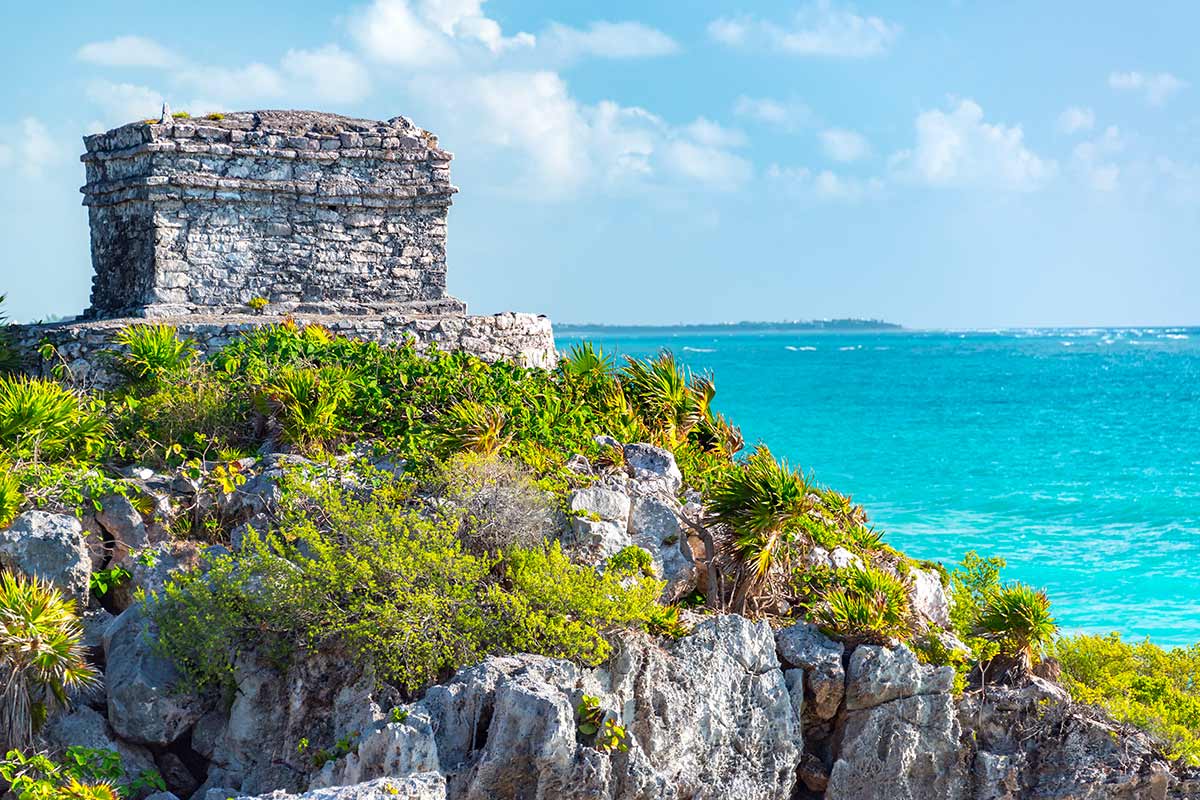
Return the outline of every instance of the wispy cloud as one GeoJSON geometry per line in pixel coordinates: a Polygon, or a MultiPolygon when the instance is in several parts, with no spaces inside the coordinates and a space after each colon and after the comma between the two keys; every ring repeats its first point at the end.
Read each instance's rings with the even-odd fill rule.
{"type": "Polygon", "coordinates": [[[847,203],[858,202],[881,193],[884,187],[884,183],[881,178],[848,176],[828,170],[813,171],[806,167],[789,167],[773,164],[766,169],[766,178],[773,184],[792,193],[811,196],[819,200],[847,203]]]}
{"type": "Polygon", "coordinates": [[[870,152],[870,145],[867,139],[861,134],[852,130],[831,128],[820,132],[820,139],[822,148],[828,157],[836,161],[847,163],[857,161],[867,156],[870,152]]]}
{"type": "Polygon", "coordinates": [[[985,122],[983,109],[972,100],[964,99],[952,105],[951,109],[926,111],[918,115],[915,122],[916,140],[913,148],[896,152],[891,159],[891,167],[897,176],[935,187],[974,187],[1026,191],[1039,188],[1057,169],[1054,161],[1040,157],[1025,145],[1022,127],[985,122]]]}
{"type": "Polygon", "coordinates": [[[1092,109],[1073,106],[1064,110],[1059,116],[1057,122],[1057,129],[1062,133],[1069,135],[1090,130],[1095,126],[1095,115],[1092,109]]]}
{"type": "Polygon", "coordinates": [[[586,56],[615,59],[629,59],[665,56],[679,52],[681,48],[674,39],[661,31],[638,22],[612,22],[598,21],[580,29],[553,22],[537,39],[537,47],[551,58],[570,60],[586,56]]]}
{"type": "Polygon", "coordinates": [[[1141,94],[1147,103],[1152,106],[1161,107],[1175,94],[1188,87],[1190,83],[1170,73],[1164,72],[1153,74],[1132,71],[1130,72],[1113,72],[1109,75],[1108,82],[1110,88],[1120,91],[1131,91],[1141,94]]]}
{"type": "Polygon", "coordinates": [[[67,163],[71,155],[61,143],[57,141],[48,127],[37,118],[27,116],[14,124],[0,125],[0,169],[11,170],[28,177],[39,177],[48,168],[59,162],[67,163]]]}
{"type": "Polygon", "coordinates": [[[85,44],[76,53],[77,58],[82,61],[103,66],[158,68],[169,67],[179,63],[181,59],[169,49],[150,39],[141,36],[127,35],[108,40],[85,44]]]}
{"type": "Polygon", "coordinates": [[[862,16],[850,9],[837,7],[827,0],[821,1],[802,7],[783,23],[748,15],[715,19],[708,26],[709,35],[716,41],[733,47],[763,48],[794,55],[851,58],[864,58],[881,55],[887,51],[901,32],[900,26],[876,16],[862,16]]]}
{"type": "Polygon", "coordinates": [[[736,99],[733,109],[734,115],[788,131],[796,131],[811,124],[814,118],[814,114],[809,106],[798,100],[779,100],[771,98],[756,98],[743,95],[736,99]]]}

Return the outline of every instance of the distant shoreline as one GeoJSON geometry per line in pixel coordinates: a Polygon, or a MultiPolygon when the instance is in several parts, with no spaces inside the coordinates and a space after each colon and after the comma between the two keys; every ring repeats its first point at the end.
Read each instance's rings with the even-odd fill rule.
{"type": "Polygon", "coordinates": [[[857,332],[900,331],[905,330],[901,325],[881,320],[846,318],[840,319],[793,321],[755,322],[747,321],[724,323],[639,324],[583,323],[553,323],[555,331],[591,330],[688,331],[717,331],[721,332],[744,331],[774,331],[779,330],[857,332]]]}

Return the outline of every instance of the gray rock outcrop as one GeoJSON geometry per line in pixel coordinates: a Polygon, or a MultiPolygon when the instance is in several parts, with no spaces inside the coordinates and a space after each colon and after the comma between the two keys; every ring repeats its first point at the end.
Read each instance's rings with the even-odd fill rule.
{"type": "Polygon", "coordinates": [[[364,738],[355,754],[321,772],[316,784],[331,785],[435,768],[447,777],[449,796],[455,798],[722,798],[735,797],[750,800],[790,797],[802,748],[801,727],[775,654],[774,638],[767,626],[734,615],[703,620],[690,635],[666,646],[640,634],[622,637],[617,655],[606,668],[584,671],[567,662],[532,656],[494,658],[460,671],[448,685],[433,687],[421,701],[406,708],[404,721],[388,723],[364,738]],[[576,709],[584,694],[597,697],[607,716],[627,730],[627,751],[602,752],[579,729],[576,709]]]}
{"type": "Polygon", "coordinates": [[[92,561],[80,522],[74,515],[50,513],[38,510],[31,510],[18,515],[7,529],[0,530],[0,566],[50,582],[85,607],[88,600],[92,561]]]}

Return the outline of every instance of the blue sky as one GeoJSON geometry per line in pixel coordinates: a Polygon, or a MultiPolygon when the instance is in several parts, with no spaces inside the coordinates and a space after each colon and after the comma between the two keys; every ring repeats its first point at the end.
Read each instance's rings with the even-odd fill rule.
{"type": "Polygon", "coordinates": [[[546,312],[561,321],[658,322],[875,316],[917,327],[1197,324],[1200,292],[1200,50],[1193,46],[1200,10],[1194,3],[754,2],[520,2],[512,0],[362,0],[358,2],[71,2],[6,8],[6,45],[0,55],[0,286],[16,319],[76,313],[86,305],[90,272],[86,212],[79,204],[81,135],[154,114],[162,99],[191,112],[300,106],[382,119],[402,114],[434,132],[455,155],[453,179],[461,189],[450,217],[450,289],[478,313],[510,309],[546,312]]]}

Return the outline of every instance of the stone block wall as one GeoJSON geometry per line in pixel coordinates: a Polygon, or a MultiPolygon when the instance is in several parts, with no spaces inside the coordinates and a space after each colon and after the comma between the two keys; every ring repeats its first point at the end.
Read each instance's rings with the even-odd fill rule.
{"type": "MultiPolygon", "coordinates": [[[[411,337],[420,350],[435,344],[442,350],[465,351],[490,362],[508,361],[532,368],[553,368],[557,359],[551,323],[548,317],[533,314],[507,312],[494,315],[363,315],[339,317],[324,315],[295,315],[296,323],[322,325],[339,335],[396,345],[411,337]]],[[[113,340],[119,331],[130,324],[148,324],[143,317],[34,325],[14,325],[8,329],[14,344],[25,360],[25,372],[49,377],[56,366],[66,367],[73,382],[84,387],[111,388],[118,378],[110,368],[106,352],[118,349],[113,340]],[[54,345],[54,356],[43,360],[38,347],[45,342],[54,345]]],[[[168,320],[183,338],[191,338],[203,354],[208,354],[258,326],[279,322],[283,319],[248,315],[196,316],[168,320]]]]}
{"type": "Polygon", "coordinates": [[[446,214],[456,188],[449,183],[450,154],[438,148],[436,138],[401,116],[381,123],[314,112],[260,111],[228,114],[219,119],[184,119],[135,123],[86,138],[84,202],[89,208],[94,272],[89,318],[244,312],[250,299],[263,296],[279,313],[464,313],[464,305],[446,295],[446,214]]]}

